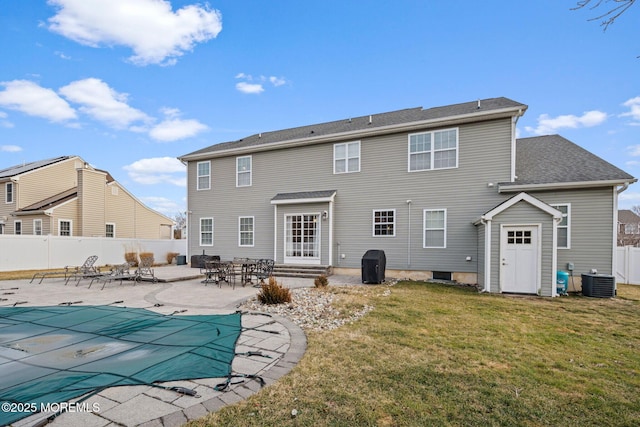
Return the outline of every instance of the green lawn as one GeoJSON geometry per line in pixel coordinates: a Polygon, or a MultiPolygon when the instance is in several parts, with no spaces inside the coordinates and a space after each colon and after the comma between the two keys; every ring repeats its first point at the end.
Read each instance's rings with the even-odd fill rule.
{"type": "Polygon", "coordinates": [[[523,426],[631,426],[640,425],[640,286],[619,286],[617,299],[604,299],[577,297],[544,298],[478,294],[475,289],[417,282],[402,282],[390,288],[391,294],[382,292],[384,285],[337,290],[343,309],[358,308],[365,304],[374,305],[375,309],[357,322],[329,332],[308,332],[308,351],[298,365],[286,376],[248,399],[190,424],[194,426],[217,425],[250,426],[389,426],[444,425],[479,426],[492,425],[523,426]],[[290,416],[293,409],[297,409],[297,417],[290,416]]]}

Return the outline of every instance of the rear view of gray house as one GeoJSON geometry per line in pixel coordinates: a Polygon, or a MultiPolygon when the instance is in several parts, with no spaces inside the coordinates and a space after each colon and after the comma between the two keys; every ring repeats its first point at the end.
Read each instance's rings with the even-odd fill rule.
{"type": "Polygon", "coordinates": [[[528,106],[506,98],[496,98],[426,109],[420,107],[253,135],[240,140],[216,144],[180,157],[188,167],[188,246],[191,254],[205,253],[227,259],[236,257],[273,258],[277,264],[322,265],[343,273],[359,274],[363,254],[371,248],[385,251],[387,277],[448,278],[465,283],[478,284],[484,291],[556,295],[555,274],[571,263],[578,287],[581,273],[593,270],[610,275],[615,261],[615,237],[618,194],[637,179],[558,135],[516,139],[516,123],[528,106]]]}

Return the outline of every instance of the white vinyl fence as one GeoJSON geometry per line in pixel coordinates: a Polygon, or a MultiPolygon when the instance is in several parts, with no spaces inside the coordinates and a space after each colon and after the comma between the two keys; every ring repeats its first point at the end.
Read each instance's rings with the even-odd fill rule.
{"type": "Polygon", "coordinates": [[[628,246],[617,248],[617,257],[616,280],[618,283],[622,283],[640,285],[640,248],[628,246]]]}
{"type": "Polygon", "coordinates": [[[82,237],[15,235],[0,235],[0,271],[8,271],[62,268],[69,265],[74,266],[81,265],[89,255],[98,255],[97,265],[112,265],[125,263],[124,252],[152,252],[157,263],[166,263],[166,256],[168,252],[175,252],[186,256],[186,240],[152,239],[128,239],[97,237],[82,237]]]}

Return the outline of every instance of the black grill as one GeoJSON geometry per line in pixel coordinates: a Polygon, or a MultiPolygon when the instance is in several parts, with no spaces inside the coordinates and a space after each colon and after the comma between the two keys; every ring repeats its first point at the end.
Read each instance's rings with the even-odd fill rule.
{"type": "Polygon", "coordinates": [[[382,283],[385,279],[386,257],[384,251],[380,250],[368,250],[362,258],[362,283],[382,283]]]}

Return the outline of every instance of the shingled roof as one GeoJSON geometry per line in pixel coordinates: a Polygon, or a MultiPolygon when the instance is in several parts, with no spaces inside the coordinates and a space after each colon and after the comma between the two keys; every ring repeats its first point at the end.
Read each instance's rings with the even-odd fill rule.
{"type": "Polygon", "coordinates": [[[283,142],[299,140],[311,140],[323,137],[368,131],[374,129],[379,130],[397,125],[443,120],[451,118],[497,113],[503,110],[518,111],[525,111],[527,106],[504,97],[500,97],[426,109],[419,107],[363,116],[275,131],[259,133],[234,141],[219,143],[179,157],[184,160],[206,154],[229,150],[236,150],[283,142]]]}
{"type": "Polygon", "coordinates": [[[500,186],[504,188],[511,186],[553,184],[562,183],[597,182],[624,181],[629,182],[636,182],[635,178],[622,170],[570,141],[558,135],[549,135],[536,137],[518,139],[516,143],[516,181],[512,183],[501,183],[500,186]]]}
{"type": "Polygon", "coordinates": [[[66,160],[76,156],[62,156],[54,158],[42,160],[26,163],[19,165],[13,166],[0,170],[0,179],[12,177],[17,175],[37,169],[55,163],[66,160]]]}

